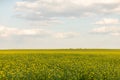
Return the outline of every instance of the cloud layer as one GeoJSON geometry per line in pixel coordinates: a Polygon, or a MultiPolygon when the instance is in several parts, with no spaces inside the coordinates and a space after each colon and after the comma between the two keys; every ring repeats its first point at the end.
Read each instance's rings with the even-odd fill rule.
{"type": "Polygon", "coordinates": [[[119,36],[120,34],[120,27],[112,26],[104,27],[106,26],[102,27],[101,27],[93,29],[91,32],[97,34],[105,34],[110,35],[119,36]]]}
{"type": "MultiPolygon", "coordinates": [[[[118,0],[26,0],[22,1],[16,2],[16,8],[15,6],[16,15],[17,17],[25,19],[29,21],[34,26],[49,26],[51,24],[59,24],[63,23],[62,18],[66,19],[75,18],[73,19],[80,18],[82,16],[92,16],[109,15],[120,15],[120,1],[118,0]]],[[[120,20],[116,18],[104,18],[100,20],[95,22],[94,24],[99,25],[105,26],[106,27],[101,27],[93,29],[92,32],[95,33],[109,34],[114,35],[118,35],[120,30],[119,31],[119,27],[113,27],[114,25],[118,25],[120,22],[120,20]],[[112,25],[112,27],[107,27],[108,25],[112,25]]],[[[75,33],[69,32],[63,33],[58,33],[60,32],[56,33],[57,37],[61,38],[65,38],[74,36],[77,34],[75,33]]]]}
{"type": "Polygon", "coordinates": [[[104,34],[108,35],[119,36],[120,34],[120,25],[119,27],[120,23],[120,20],[117,18],[104,18],[100,20],[95,22],[96,25],[100,27],[98,27],[93,29],[92,30],[91,32],[95,34],[104,34]]]}
{"type": "Polygon", "coordinates": [[[55,19],[60,20],[62,18],[66,18],[75,17],[77,18],[81,16],[91,16],[96,15],[96,16],[108,14],[115,14],[119,15],[120,13],[120,1],[118,0],[23,0],[25,1],[20,1],[16,3],[15,11],[17,12],[16,16],[20,18],[23,18],[28,20],[32,20],[36,21],[34,20],[40,21],[49,20],[53,20],[55,19]]]}
{"type": "Polygon", "coordinates": [[[0,28],[0,37],[5,38],[18,36],[21,37],[36,37],[41,38],[46,37],[61,38],[72,38],[78,36],[79,33],[71,32],[54,32],[49,30],[41,29],[24,29],[14,28],[6,27],[1,25],[0,28]]]}
{"type": "Polygon", "coordinates": [[[101,20],[96,22],[95,24],[100,25],[111,25],[120,24],[120,20],[119,19],[109,18],[105,18],[101,20]]]}

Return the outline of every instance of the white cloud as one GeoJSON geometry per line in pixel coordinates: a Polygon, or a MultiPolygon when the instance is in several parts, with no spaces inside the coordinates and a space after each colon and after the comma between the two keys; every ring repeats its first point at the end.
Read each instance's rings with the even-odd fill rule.
{"type": "Polygon", "coordinates": [[[63,22],[59,20],[55,20],[52,19],[50,20],[37,21],[29,21],[29,25],[32,26],[52,26],[58,24],[63,24],[63,22]]]}
{"type": "Polygon", "coordinates": [[[57,38],[63,39],[64,38],[71,38],[75,37],[79,35],[79,33],[71,32],[63,32],[61,33],[56,33],[55,36],[57,38]]]}
{"type": "Polygon", "coordinates": [[[56,38],[71,38],[79,36],[78,35],[78,33],[74,32],[63,32],[65,33],[61,32],[54,32],[49,30],[41,29],[25,29],[13,28],[7,27],[0,25],[0,37],[4,38],[13,37],[13,36],[16,37],[16,36],[21,37],[40,37],[38,38],[45,37],[49,37],[53,38],[51,37],[56,38]]]}
{"type": "Polygon", "coordinates": [[[43,37],[50,35],[50,31],[49,31],[42,29],[23,29],[13,28],[2,26],[0,26],[0,37],[5,37],[18,36],[40,36],[38,37],[45,36],[43,37]]]}
{"type": "Polygon", "coordinates": [[[16,34],[18,30],[15,28],[8,28],[7,26],[7,28],[3,26],[0,26],[0,37],[6,37],[10,35],[16,34]]]}
{"type": "Polygon", "coordinates": [[[119,19],[109,18],[105,18],[101,20],[96,22],[95,24],[102,25],[108,25],[115,24],[119,24],[120,22],[120,20],[119,19]]]}
{"type": "Polygon", "coordinates": [[[111,35],[116,36],[120,36],[120,32],[114,32],[116,33],[111,33],[111,35]]]}
{"type": "Polygon", "coordinates": [[[49,20],[51,18],[56,17],[58,19],[63,17],[64,18],[74,17],[75,19],[75,17],[86,16],[105,14],[120,14],[120,1],[118,0],[23,0],[25,1],[20,1],[16,3],[16,5],[15,9],[17,13],[17,16],[28,20],[40,20],[38,21],[45,20],[49,20]]]}
{"type": "Polygon", "coordinates": [[[120,27],[113,26],[110,26],[106,27],[101,27],[93,29],[91,32],[97,34],[105,34],[117,36],[120,35],[120,27]]]}

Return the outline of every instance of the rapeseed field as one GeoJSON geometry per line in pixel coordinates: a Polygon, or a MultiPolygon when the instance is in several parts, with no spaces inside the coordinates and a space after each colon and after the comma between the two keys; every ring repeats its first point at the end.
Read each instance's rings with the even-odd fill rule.
{"type": "Polygon", "coordinates": [[[54,50],[1,50],[0,53],[0,80],[120,80],[120,50],[116,50],[92,49],[58,49],[54,50]]]}

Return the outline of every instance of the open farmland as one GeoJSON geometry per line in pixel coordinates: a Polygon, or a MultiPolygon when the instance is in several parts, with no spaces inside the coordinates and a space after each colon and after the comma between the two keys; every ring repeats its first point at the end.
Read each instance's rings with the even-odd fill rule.
{"type": "Polygon", "coordinates": [[[0,80],[120,80],[120,50],[114,50],[96,49],[63,49],[59,50],[55,49],[57,50],[1,50],[0,53],[0,80]]]}

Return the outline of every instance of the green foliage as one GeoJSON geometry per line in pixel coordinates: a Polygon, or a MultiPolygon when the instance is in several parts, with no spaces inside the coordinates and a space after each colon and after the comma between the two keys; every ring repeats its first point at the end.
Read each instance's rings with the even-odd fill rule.
{"type": "Polygon", "coordinates": [[[71,49],[69,50],[16,50],[0,51],[0,80],[120,80],[120,50],[78,50],[71,49]]]}

